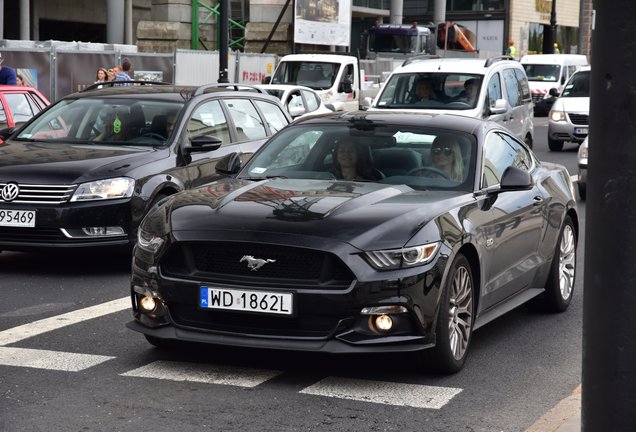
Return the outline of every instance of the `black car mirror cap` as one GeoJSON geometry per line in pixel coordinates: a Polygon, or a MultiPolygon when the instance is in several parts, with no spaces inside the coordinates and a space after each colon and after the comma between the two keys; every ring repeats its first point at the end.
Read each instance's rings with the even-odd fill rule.
{"type": "Polygon", "coordinates": [[[555,97],[559,97],[559,92],[558,88],[551,88],[549,91],[549,95],[555,97]]]}
{"type": "Polygon", "coordinates": [[[217,161],[215,168],[216,173],[224,175],[232,175],[237,174],[240,170],[242,166],[241,158],[239,153],[234,152],[226,155],[217,161]]]}
{"type": "Polygon", "coordinates": [[[500,186],[501,190],[505,191],[516,190],[527,190],[532,188],[532,178],[531,174],[527,171],[513,166],[510,166],[505,169],[500,182],[500,186]]]}
{"type": "Polygon", "coordinates": [[[0,130],[0,138],[3,142],[4,141],[10,137],[15,131],[15,128],[5,128],[0,130]]]}
{"type": "Polygon", "coordinates": [[[218,149],[222,144],[222,140],[215,136],[203,135],[195,137],[190,140],[190,145],[187,145],[184,149],[186,153],[201,152],[213,151],[218,149]]]}

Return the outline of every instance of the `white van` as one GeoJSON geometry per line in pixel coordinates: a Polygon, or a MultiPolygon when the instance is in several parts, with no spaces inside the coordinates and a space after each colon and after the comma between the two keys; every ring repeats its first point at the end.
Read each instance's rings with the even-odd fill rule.
{"type": "Polygon", "coordinates": [[[560,94],[565,84],[572,74],[584,66],[589,65],[585,55],[569,54],[534,54],[522,56],[521,63],[524,67],[528,78],[533,101],[535,104],[535,114],[547,114],[555,100],[555,97],[549,94],[552,88],[556,88],[560,94]]]}
{"type": "Polygon", "coordinates": [[[520,63],[507,56],[499,56],[486,59],[460,58],[434,58],[422,59],[414,58],[393,71],[369,109],[373,111],[381,110],[386,111],[391,110],[412,112],[439,113],[447,113],[494,121],[507,128],[531,149],[534,141],[534,122],[533,105],[525,72],[520,63]],[[429,85],[429,96],[425,100],[420,93],[420,83],[429,85]]]}

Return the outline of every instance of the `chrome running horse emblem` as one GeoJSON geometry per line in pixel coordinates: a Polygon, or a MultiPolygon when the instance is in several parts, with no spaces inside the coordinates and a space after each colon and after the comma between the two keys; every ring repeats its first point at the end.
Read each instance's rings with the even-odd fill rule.
{"type": "Polygon", "coordinates": [[[253,271],[257,271],[260,268],[267,263],[272,263],[276,261],[277,260],[269,259],[257,259],[250,255],[244,255],[240,260],[239,262],[247,261],[248,268],[253,271]]]}

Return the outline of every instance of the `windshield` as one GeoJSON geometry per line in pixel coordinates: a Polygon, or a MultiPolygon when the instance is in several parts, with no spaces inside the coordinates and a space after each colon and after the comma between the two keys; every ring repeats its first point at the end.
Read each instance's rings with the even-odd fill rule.
{"type": "Polygon", "coordinates": [[[557,65],[533,64],[523,64],[529,81],[556,82],[560,78],[561,74],[561,66],[557,65]]]}
{"type": "Polygon", "coordinates": [[[141,96],[135,98],[89,97],[74,99],[65,99],[52,106],[49,110],[26,127],[15,139],[19,140],[73,143],[101,143],[142,146],[162,146],[166,144],[171,133],[175,120],[183,106],[183,102],[170,102],[154,100],[141,100],[141,96]]]}
{"type": "Polygon", "coordinates": [[[479,75],[455,73],[411,73],[409,74],[395,74],[387,81],[379,97],[376,107],[386,109],[427,109],[464,110],[476,108],[479,98],[483,76],[479,75]]]}
{"type": "Polygon", "coordinates": [[[476,148],[474,136],[454,131],[398,125],[369,125],[369,121],[359,125],[354,121],[349,124],[335,124],[329,125],[301,124],[289,126],[271,139],[250,161],[240,173],[238,177],[254,180],[277,177],[300,179],[343,180],[401,185],[407,185],[417,190],[455,190],[472,191],[475,168],[476,148]]]}
{"type": "Polygon", "coordinates": [[[379,33],[371,33],[369,41],[369,51],[374,52],[391,52],[408,53],[417,51],[417,35],[379,33]]]}
{"type": "Polygon", "coordinates": [[[336,80],[341,63],[312,62],[308,61],[285,61],[280,64],[271,80],[271,84],[284,84],[299,85],[309,87],[315,90],[323,90],[331,88],[336,80]]]}
{"type": "Polygon", "coordinates": [[[576,73],[575,73],[567,83],[560,97],[589,97],[589,87],[590,71],[581,71],[576,73]]]}

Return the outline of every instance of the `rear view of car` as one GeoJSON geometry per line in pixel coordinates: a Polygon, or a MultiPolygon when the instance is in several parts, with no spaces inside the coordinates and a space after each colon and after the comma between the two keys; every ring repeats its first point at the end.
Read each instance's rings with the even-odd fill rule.
{"type": "Polygon", "coordinates": [[[563,91],[553,105],[549,115],[548,126],[548,143],[550,151],[562,151],[565,142],[570,142],[580,144],[588,134],[589,128],[590,86],[590,77],[591,71],[588,66],[575,73],[567,83],[563,91]]]}

